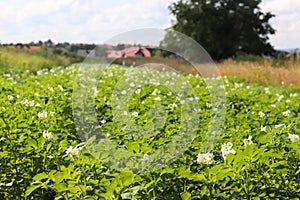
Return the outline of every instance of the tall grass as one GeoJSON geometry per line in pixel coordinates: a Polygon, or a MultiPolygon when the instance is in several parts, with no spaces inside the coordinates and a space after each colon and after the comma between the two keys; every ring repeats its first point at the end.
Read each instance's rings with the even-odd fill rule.
{"type": "Polygon", "coordinates": [[[249,82],[259,83],[265,85],[279,85],[283,84],[288,85],[292,85],[296,86],[300,89],[300,63],[293,61],[284,61],[284,63],[280,65],[274,65],[274,60],[265,59],[263,62],[238,62],[231,60],[227,60],[216,64],[217,65],[222,75],[231,76],[237,76],[245,78],[246,81],[249,82]]]}
{"type": "Polygon", "coordinates": [[[67,58],[62,56],[53,55],[49,55],[46,50],[34,51],[19,49],[12,49],[4,47],[0,47],[0,73],[8,72],[12,70],[17,71],[30,70],[28,71],[35,72],[39,70],[45,68],[49,69],[58,66],[66,66],[71,64],[71,60],[67,58]]]}
{"type": "MultiPolygon", "coordinates": [[[[245,81],[253,83],[259,83],[265,85],[282,85],[283,82],[286,85],[293,85],[300,89],[300,61],[295,60],[279,59],[272,59],[259,57],[259,59],[255,58],[255,60],[247,61],[247,59],[229,59],[216,63],[217,68],[222,76],[237,77],[242,77],[245,81]]],[[[208,75],[211,74],[215,74],[216,70],[208,65],[198,65],[198,71],[189,63],[183,60],[167,58],[168,59],[160,58],[126,58],[126,65],[132,65],[133,61],[135,61],[137,66],[141,65],[159,69],[165,65],[177,71],[188,73],[199,73],[199,69],[202,74],[208,75]]],[[[123,59],[117,59],[115,62],[120,64],[123,59]]]]}

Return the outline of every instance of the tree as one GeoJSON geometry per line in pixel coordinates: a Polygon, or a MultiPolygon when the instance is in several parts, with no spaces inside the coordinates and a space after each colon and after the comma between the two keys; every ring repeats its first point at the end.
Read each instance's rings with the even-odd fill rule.
{"type": "MultiPolygon", "coordinates": [[[[181,0],[178,2],[172,3],[169,8],[171,12],[176,18],[176,22],[172,27],[172,30],[178,31],[191,37],[198,42],[206,49],[213,59],[218,60],[234,56],[238,52],[243,52],[248,54],[263,55],[269,55],[275,52],[269,41],[269,35],[275,33],[275,31],[269,23],[269,20],[274,16],[271,12],[263,13],[259,6],[262,0],[181,0]]],[[[172,37],[168,33],[164,41],[161,43],[164,45],[174,45],[174,39],[168,42],[172,37]]]]}
{"type": "Polygon", "coordinates": [[[125,44],[117,44],[117,47],[116,45],[115,50],[121,50],[125,49],[125,44]]]}

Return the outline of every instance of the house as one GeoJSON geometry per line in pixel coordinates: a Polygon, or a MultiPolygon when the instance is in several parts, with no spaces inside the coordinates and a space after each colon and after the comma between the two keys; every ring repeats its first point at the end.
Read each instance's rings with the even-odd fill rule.
{"type": "Polygon", "coordinates": [[[123,58],[130,57],[151,57],[151,53],[147,48],[143,47],[135,46],[131,46],[133,47],[128,47],[122,50],[107,50],[106,53],[108,58],[118,58],[125,57],[123,58]]]}
{"type": "Polygon", "coordinates": [[[42,50],[42,47],[40,46],[34,46],[24,45],[20,43],[19,43],[15,45],[11,45],[7,47],[9,48],[22,49],[26,49],[34,51],[41,50],[42,50]]]}
{"type": "Polygon", "coordinates": [[[123,55],[122,51],[116,50],[107,50],[106,53],[106,57],[109,58],[119,58],[123,57],[123,55]]]}
{"type": "Polygon", "coordinates": [[[34,51],[41,50],[42,50],[42,47],[40,46],[29,46],[29,49],[34,51]]]}
{"type": "Polygon", "coordinates": [[[294,49],[294,50],[290,52],[285,55],[285,58],[290,58],[297,59],[298,61],[299,57],[299,49],[297,48],[298,49],[294,49]]]}
{"type": "Polygon", "coordinates": [[[96,51],[94,50],[78,49],[76,53],[77,56],[83,56],[81,57],[92,56],[92,57],[96,56],[96,51]]]}

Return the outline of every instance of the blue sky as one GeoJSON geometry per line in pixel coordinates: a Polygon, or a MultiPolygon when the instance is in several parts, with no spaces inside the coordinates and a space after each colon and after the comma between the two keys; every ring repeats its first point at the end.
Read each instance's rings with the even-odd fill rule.
{"type": "MultiPolygon", "coordinates": [[[[55,0],[14,0],[8,1],[0,0],[0,5],[1,9],[0,16],[0,43],[19,42],[26,42],[51,39],[57,42],[61,42],[65,41],[72,42],[86,42],[101,43],[114,36],[127,31],[144,28],[165,28],[171,25],[171,21],[174,17],[169,15],[168,5],[176,0],[128,0],[124,1],[116,0],[63,0],[59,1],[55,0]]],[[[264,11],[270,11],[277,15],[271,22],[273,26],[277,31],[275,36],[271,36],[271,43],[277,48],[293,48],[300,47],[300,0],[263,0],[261,6],[264,11]]]]}

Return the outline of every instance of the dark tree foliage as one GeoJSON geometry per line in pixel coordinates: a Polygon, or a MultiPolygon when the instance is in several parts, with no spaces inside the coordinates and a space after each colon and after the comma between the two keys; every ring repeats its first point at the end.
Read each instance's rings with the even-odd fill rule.
{"type": "MultiPolygon", "coordinates": [[[[172,27],[173,30],[183,33],[193,38],[206,49],[213,59],[218,60],[234,56],[238,52],[243,52],[248,54],[261,55],[270,55],[275,51],[268,41],[269,39],[269,35],[275,33],[275,31],[269,23],[269,20],[274,16],[271,12],[263,13],[259,6],[262,0],[181,0],[170,5],[169,8],[171,12],[176,18],[176,22],[172,27]]],[[[164,45],[175,45],[174,40],[170,40],[171,36],[170,37],[171,32],[162,43],[164,45]]]]}

